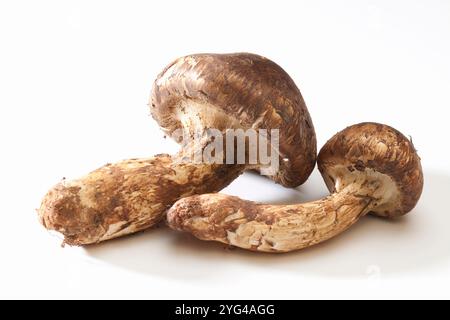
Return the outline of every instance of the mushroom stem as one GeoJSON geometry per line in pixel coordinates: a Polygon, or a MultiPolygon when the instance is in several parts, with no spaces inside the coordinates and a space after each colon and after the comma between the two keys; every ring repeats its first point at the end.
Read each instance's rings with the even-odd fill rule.
{"type": "Polygon", "coordinates": [[[106,165],[77,180],[67,181],[62,181],[49,191],[45,197],[38,212],[40,221],[47,229],[56,231],[64,235],[64,243],[71,245],[83,245],[95,243],[146,229],[160,222],[169,206],[182,197],[213,191],[217,192],[225,187],[241,174],[244,166],[233,165],[201,164],[184,163],[179,161],[180,153],[175,156],[165,155],[160,155],[147,159],[133,159],[106,165]]]}
{"type": "Polygon", "coordinates": [[[329,239],[344,231],[356,222],[361,217],[370,212],[374,205],[380,202],[372,196],[380,186],[375,183],[352,183],[340,191],[323,199],[304,204],[288,205],[270,205],[258,204],[237,198],[219,194],[203,195],[184,199],[176,204],[168,213],[168,222],[171,227],[180,231],[187,231],[202,240],[212,240],[251,250],[267,252],[285,252],[302,249],[329,239]]]}

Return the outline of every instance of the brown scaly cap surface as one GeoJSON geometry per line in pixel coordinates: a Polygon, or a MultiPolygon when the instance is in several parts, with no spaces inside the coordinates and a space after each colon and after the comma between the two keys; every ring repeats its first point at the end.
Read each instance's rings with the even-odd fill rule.
{"type": "Polygon", "coordinates": [[[331,192],[337,192],[335,183],[338,178],[347,175],[351,177],[354,172],[374,171],[390,177],[394,183],[397,190],[389,203],[382,207],[374,209],[375,214],[387,217],[395,217],[403,215],[411,211],[416,205],[421,195],[424,183],[421,162],[412,142],[397,130],[386,125],[374,123],[363,123],[347,128],[329,140],[321,150],[318,162],[319,168],[331,192]],[[337,167],[346,168],[348,172],[337,170],[332,170],[337,167]]]}
{"type": "MultiPolygon", "coordinates": [[[[175,130],[185,126],[180,119],[184,113],[197,113],[203,124],[207,124],[210,128],[225,129],[224,125],[230,128],[280,129],[280,172],[271,179],[287,187],[295,187],[305,182],[314,168],[316,159],[316,137],[312,121],[301,94],[294,82],[282,68],[273,62],[263,57],[247,53],[236,54],[198,54],[179,58],[171,64],[158,76],[153,88],[151,102],[151,112],[153,116],[169,135],[175,130]],[[197,111],[186,110],[190,104],[201,105],[197,111]],[[208,119],[209,114],[218,114],[212,119],[208,119]]],[[[200,129],[193,124],[190,129],[200,129]]]]}
{"type": "Polygon", "coordinates": [[[323,147],[319,157],[319,167],[326,182],[333,194],[325,198],[308,203],[292,205],[264,205],[221,194],[210,194],[183,198],[173,205],[167,215],[168,226],[176,230],[188,232],[203,240],[216,241],[254,251],[269,252],[286,252],[302,249],[322,242],[337,236],[355,223],[362,217],[371,212],[388,217],[396,217],[407,213],[413,209],[420,197],[423,186],[423,176],[419,158],[411,142],[393,128],[381,124],[363,123],[346,129],[336,135],[323,147]]]}

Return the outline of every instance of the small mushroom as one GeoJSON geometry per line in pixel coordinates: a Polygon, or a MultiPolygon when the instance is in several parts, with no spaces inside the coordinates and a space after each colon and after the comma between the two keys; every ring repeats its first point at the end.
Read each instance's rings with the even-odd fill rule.
{"type": "Polygon", "coordinates": [[[419,157],[411,141],[395,129],[384,125],[372,123],[364,123],[347,128],[328,141],[319,154],[318,161],[320,171],[329,189],[333,194],[323,199],[308,203],[291,205],[271,205],[259,204],[223,194],[209,194],[184,198],[177,202],[169,211],[167,217],[169,226],[174,229],[189,232],[200,239],[216,241],[246,249],[265,252],[287,252],[312,246],[334,237],[351,226],[362,217],[369,213],[388,218],[395,218],[410,212],[415,206],[420,198],[423,186],[423,176],[419,157]]]}
{"type": "MultiPolygon", "coordinates": [[[[177,59],[158,76],[153,87],[150,104],[151,114],[169,137],[178,138],[179,128],[188,136],[195,136],[212,127],[224,134],[229,129],[279,129],[280,142],[279,157],[288,161],[280,161],[279,171],[271,177],[276,182],[288,187],[298,186],[304,182],[313,170],[316,158],[316,140],[313,125],[300,91],[286,72],[274,62],[254,54],[241,53],[237,54],[198,54],[177,59]]],[[[176,156],[162,155],[147,159],[133,159],[107,165],[90,173],[82,178],[70,181],[65,180],[51,189],[45,197],[38,212],[41,223],[48,229],[64,234],[64,243],[71,245],[82,245],[100,242],[149,228],[163,219],[168,208],[181,197],[219,191],[248,169],[260,170],[264,167],[259,164],[194,163],[182,161],[186,154],[203,150],[211,144],[210,139],[204,138],[198,143],[183,144],[183,148],[176,156]]],[[[225,157],[225,152],[218,155],[225,157]]]]}

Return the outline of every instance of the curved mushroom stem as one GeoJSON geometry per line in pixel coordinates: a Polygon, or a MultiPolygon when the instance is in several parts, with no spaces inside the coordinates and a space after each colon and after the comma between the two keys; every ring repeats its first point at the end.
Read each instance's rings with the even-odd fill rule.
{"type": "Polygon", "coordinates": [[[160,155],[147,159],[133,159],[106,165],[92,172],[80,179],[69,181],[63,181],[50,190],[43,200],[38,212],[40,221],[47,229],[56,231],[64,235],[64,244],[75,245],[83,245],[95,243],[143,230],[156,224],[164,217],[167,210],[172,204],[182,197],[208,192],[216,192],[225,187],[241,174],[245,167],[236,165],[200,164],[183,163],[178,159],[182,152],[175,156],[160,155]]]}
{"type": "Polygon", "coordinates": [[[302,249],[322,242],[339,234],[351,226],[361,217],[368,213],[375,207],[381,203],[382,193],[378,192],[383,188],[379,182],[367,181],[351,183],[339,192],[320,200],[308,203],[295,205],[264,205],[221,194],[209,194],[185,198],[177,202],[168,212],[168,223],[171,228],[182,231],[188,231],[199,239],[217,241],[250,250],[266,252],[285,252],[302,249]]]}

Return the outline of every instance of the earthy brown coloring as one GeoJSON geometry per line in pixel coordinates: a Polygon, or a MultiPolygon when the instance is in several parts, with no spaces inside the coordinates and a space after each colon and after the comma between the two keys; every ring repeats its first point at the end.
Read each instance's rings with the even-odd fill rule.
{"type": "MultiPolygon", "coordinates": [[[[159,75],[154,84],[150,104],[151,114],[169,136],[173,136],[175,129],[182,129],[191,136],[209,128],[220,129],[223,133],[227,129],[280,129],[280,158],[281,168],[273,180],[286,186],[296,186],[304,182],[312,171],[316,158],[316,143],[313,125],[300,92],[286,72],[273,62],[257,55],[243,53],[222,55],[211,54],[193,55],[178,59],[171,64],[159,75]]],[[[216,192],[225,187],[246,169],[260,169],[260,166],[194,164],[181,161],[187,149],[174,156],[162,155],[147,159],[133,159],[105,166],[80,179],[62,182],[51,189],[45,197],[38,212],[40,220],[47,229],[56,231],[64,235],[64,242],[71,245],[82,245],[95,243],[143,230],[154,225],[163,219],[168,208],[181,197],[208,192],[216,192]]],[[[203,139],[199,147],[202,151],[211,141],[203,139]]],[[[187,145],[188,150],[194,146],[187,145]]]]}
{"type": "Polygon", "coordinates": [[[275,63],[261,56],[245,53],[236,54],[197,54],[178,59],[166,68],[156,81],[152,93],[152,115],[169,135],[176,129],[183,127],[193,133],[208,127],[223,130],[228,128],[257,129],[280,129],[280,171],[272,177],[275,181],[287,187],[296,187],[304,183],[314,169],[316,158],[316,138],[313,124],[300,91],[287,73],[275,63]],[[190,109],[184,107],[190,103],[201,104],[206,112],[195,114],[202,119],[187,127],[182,123],[179,113],[190,113],[190,109]],[[207,117],[211,114],[218,115],[212,119],[207,117]],[[201,123],[204,127],[198,128],[195,123],[201,123]]]}
{"type": "Polygon", "coordinates": [[[407,213],[415,207],[421,195],[423,186],[423,176],[419,157],[412,143],[398,131],[385,125],[370,123],[363,123],[346,129],[333,137],[322,149],[319,155],[319,168],[330,190],[334,193],[328,197],[309,203],[293,205],[264,205],[221,194],[212,194],[188,197],[180,200],[167,212],[168,223],[173,229],[190,232],[201,240],[217,241],[250,250],[268,252],[287,252],[304,248],[323,242],[339,234],[351,226],[361,217],[370,212],[387,217],[397,217],[407,213]]]}

